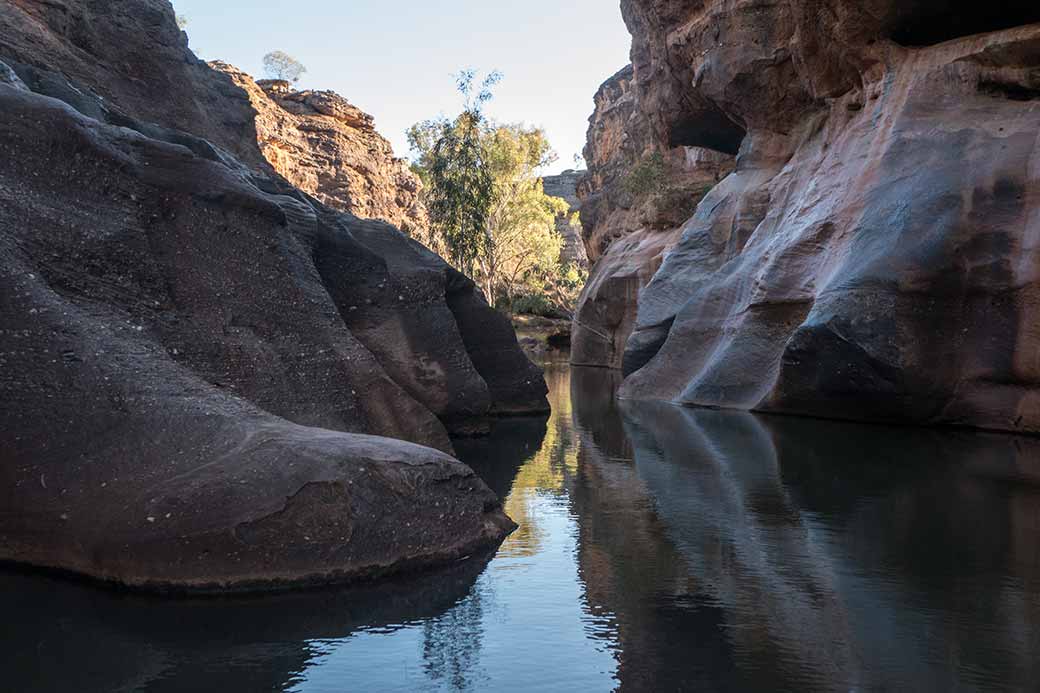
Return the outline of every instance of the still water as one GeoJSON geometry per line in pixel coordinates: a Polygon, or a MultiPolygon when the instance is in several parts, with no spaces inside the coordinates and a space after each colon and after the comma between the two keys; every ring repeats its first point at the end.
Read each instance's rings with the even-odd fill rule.
{"type": "Polygon", "coordinates": [[[1040,441],[964,432],[887,428],[614,402],[611,373],[547,365],[554,412],[550,420],[504,420],[489,440],[461,442],[458,451],[506,500],[507,512],[522,525],[493,556],[473,558],[441,573],[358,591],[332,590],[244,599],[167,601],[115,593],[45,577],[0,573],[0,689],[14,691],[289,691],[293,692],[486,690],[491,691],[911,691],[1040,690],[1040,441]]]}

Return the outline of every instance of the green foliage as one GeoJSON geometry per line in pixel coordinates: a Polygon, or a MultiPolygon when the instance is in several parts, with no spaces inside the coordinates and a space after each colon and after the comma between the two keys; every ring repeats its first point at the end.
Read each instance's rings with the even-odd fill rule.
{"type": "Polygon", "coordinates": [[[551,318],[563,317],[558,306],[543,292],[525,292],[513,298],[512,306],[502,306],[517,314],[526,315],[534,315],[551,318]]]}
{"type": "Polygon", "coordinates": [[[263,58],[263,64],[266,76],[271,79],[284,80],[295,84],[307,70],[303,64],[285,52],[277,50],[266,54],[263,58]]]}
{"type": "Polygon", "coordinates": [[[713,186],[708,184],[700,185],[693,184],[681,171],[673,171],[661,153],[656,151],[645,156],[633,166],[623,182],[624,189],[633,196],[635,204],[641,207],[645,221],[661,227],[672,227],[681,225],[694,214],[700,202],[713,186]]]}
{"type": "Polygon", "coordinates": [[[177,25],[180,30],[185,30],[189,22],[188,17],[182,14],[176,14],[176,21],[177,25]]]}
{"type": "Polygon", "coordinates": [[[588,271],[574,263],[565,263],[537,277],[537,281],[529,283],[518,295],[514,297],[510,306],[513,312],[555,318],[569,318],[580,294],[588,279],[588,271]]]}
{"type": "Polygon", "coordinates": [[[638,198],[643,198],[659,190],[666,177],[666,166],[663,156],[658,150],[644,157],[631,169],[624,182],[624,187],[629,193],[638,198]]]}
{"type": "Polygon", "coordinates": [[[478,112],[466,111],[452,124],[443,128],[432,149],[427,176],[429,194],[427,201],[431,222],[438,231],[453,265],[472,276],[478,259],[491,249],[491,241],[487,221],[494,194],[494,181],[484,159],[485,154],[481,139],[481,118],[478,112]]]}
{"type": "Polygon", "coordinates": [[[483,105],[492,98],[492,89],[501,79],[499,72],[493,72],[480,83],[479,90],[475,90],[476,71],[466,70],[457,75],[457,88],[464,100],[464,110],[455,120],[437,119],[415,124],[407,133],[411,149],[419,155],[412,166],[423,182],[433,233],[432,249],[445,253],[454,266],[472,276],[479,260],[491,252],[493,244],[488,223],[495,192],[495,183],[485,142],[489,126],[483,114],[483,105]]]}
{"type": "Polygon", "coordinates": [[[491,303],[509,308],[518,296],[542,294],[552,304],[556,281],[566,272],[559,263],[563,240],[556,230],[557,218],[570,212],[566,201],[545,194],[538,171],[556,158],[542,130],[521,125],[497,125],[483,117],[482,107],[491,97],[491,89],[501,77],[494,72],[474,94],[475,74],[470,70],[459,75],[457,87],[464,97],[465,110],[453,120],[437,119],[417,123],[406,132],[414,157],[412,167],[423,182],[432,227],[427,238],[419,238],[432,249],[445,255],[455,266],[475,279],[491,303]]]}

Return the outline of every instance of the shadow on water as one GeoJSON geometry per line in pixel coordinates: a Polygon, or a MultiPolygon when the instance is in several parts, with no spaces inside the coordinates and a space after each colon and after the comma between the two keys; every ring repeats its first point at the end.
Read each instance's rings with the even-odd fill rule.
{"type": "Polygon", "coordinates": [[[1040,690],[1040,440],[965,432],[889,428],[615,401],[616,373],[548,363],[552,417],[499,421],[488,439],[457,441],[457,451],[503,498],[508,513],[522,525],[492,558],[464,561],[449,571],[375,587],[254,598],[163,601],[36,576],[0,572],[0,663],[5,691],[116,691],[567,690],[856,691],[1040,690]]]}
{"type": "Polygon", "coordinates": [[[56,578],[8,572],[0,573],[0,611],[3,615],[5,632],[0,658],[4,691],[279,691],[293,689],[312,662],[323,654],[323,643],[348,638],[361,629],[378,628],[388,633],[416,622],[434,620],[452,609],[469,593],[491,556],[462,561],[450,568],[423,577],[403,578],[372,587],[320,590],[264,596],[227,598],[166,599],[118,592],[56,578]]]}

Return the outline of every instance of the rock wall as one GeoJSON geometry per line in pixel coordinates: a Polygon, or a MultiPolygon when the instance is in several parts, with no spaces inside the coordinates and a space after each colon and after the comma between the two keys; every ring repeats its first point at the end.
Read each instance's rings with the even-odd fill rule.
{"type": "Polygon", "coordinates": [[[296,187],[332,208],[364,218],[384,220],[412,236],[429,226],[428,214],[420,198],[421,183],[404,160],[394,157],[390,143],[375,130],[373,118],[332,91],[293,91],[289,83],[275,80],[254,81],[249,75],[226,63],[214,62],[209,66],[227,75],[246,94],[256,115],[254,121],[260,151],[276,172],[296,187]]]}
{"type": "Polygon", "coordinates": [[[595,97],[595,110],[590,120],[585,157],[590,169],[578,185],[584,241],[593,265],[588,283],[578,301],[572,332],[572,362],[576,365],[621,369],[625,345],[636,320],[638,294],[660,266],[664,256],[679,238],[679,228],[705,193],[732,169],[732,156],[696,147],[673,146],[656,137],[633,89],[634,71],[630,65],[603,83],[595,97]],[[644,179],[637,187],[631,183],[640,168],[644,179]]]}
{"type": "Polygon", "coordinates": [[[633,37],[632,65],[608,81],[598,93],[586,154],[591,174],[582,187],[584,231],[595,266],[575,322],[575,362],[624,367],[622,397],[855,419],[962,425],[1040,433],[1040,347],[1037,330],[1040,127],[1040,8],[1026,1],[954,12],[942,1],[874,2],[868,7],[828,0],[796,2],[624,0],[622,11],[633,37]],[[616,182],[650,146],[737,156],[735,171],[709,192],[690,219],[641,253],[641,227],[616,182]]]}
{"type": "Polygon", "coordinates": [[[866,6],[830,0],[796,2],[623,0],[623,13],[633,35],[633,91],[656,139],[739,154],[735,171],[708,194],[640,298],[637,324],[625,350],[623,397],[844,418],[971,426],[1040,433],[1040,254],[1040,5],[1025,1],[950,10],[947,3],[923,0],[908,3],[878,0],[866,6]]]}
{"type": "Polygon", "coordinates": [[[544,191],[548,195],[564,199],[570,206],[570,211],[557,217],[556,231],[564,238],[564,246],[561,251],[561,260],[566,263],[574,263],[584,268],[588,266],[588,259],[582,236],[581,223],[573,219],[573,215],[580,210],[581,203],[577,195],[577,188],[584,175],[582,171],[567,170],[557,176],[546,176],[542,178],[544,191]]]}
{"type": "Polygon", "coordinates": [[[488,307],[471,281],[388,225],[333,210],[275,175],[257,145],[256,114],[245,91],[192,56],[166,0],[15,1],[0,5],[0,299],[0,560],[59,569],[134,586],[179,589],[246,589],[367,577],[461,558],[496,543],[513,527],[493,493],[468,468],[449,457],[449,431],[470,431],[489,414],[546,411],[542,373],[523,356],[508,320],[488,307]]]}

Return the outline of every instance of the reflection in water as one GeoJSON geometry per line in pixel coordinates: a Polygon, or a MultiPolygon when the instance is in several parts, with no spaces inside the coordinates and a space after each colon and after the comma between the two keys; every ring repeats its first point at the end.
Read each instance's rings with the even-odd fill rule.
{"type": "Polygon", "coordinates": [[[457,442],[458,451],[504,499],[508,513],[522,525],[491,559],[473,558],[443,573],[362,590],[335,590],[249,599],[166,601],[123,595],[37,576],[0,573],[0,607],[5,619],[0,658],[5,690],[60,691],[612,690],[811,691],[890,690],[1038,690],[1040,674],[1040,441],[964,432],[895,429],[614,401],[615,374],[548,364],[553,416],[500,421],[488,439],[457,442]]]}
{"type": "Polygon", "coordinates": [[[4,691],[76,691],[283,691],[302,684],[311,661],[327,650],[328,644],[351,639],[360,629],[375,628],[391,633],[412,622],[436,619],[469,594],[489,557],[462,562],[435,575],[356,590],[324,590],[251,598],[163,600],[114,592],[47,577],[14,573],[0,574],[0,611],[3,615],[0,661],[4,691]]]}
{"type": "Polygon", "coordinates": [[[1040,441],[972,433],[884,428],[652,405],[624,406],[626,429],[635,449],[635,466],[651,497],[669,542],[678,551],[700,599],[722,612],[718,633],[736,670],[715,682],[733,688],[812,690],[915,690],[1035,689],[1040,682],[1040,563],[1036,560],[1040,498],[1040,441]]]}

